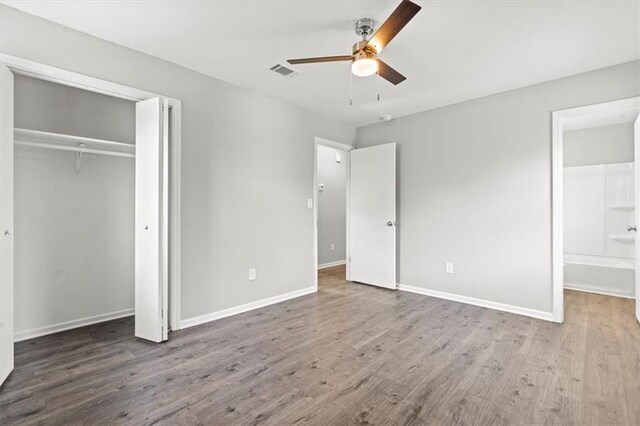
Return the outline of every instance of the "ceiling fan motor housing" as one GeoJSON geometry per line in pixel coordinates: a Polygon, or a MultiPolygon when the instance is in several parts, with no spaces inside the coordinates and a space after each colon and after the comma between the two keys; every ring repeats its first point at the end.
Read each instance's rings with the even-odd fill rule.
{"type": "Polygon", "coordinates": [[[355,21],[355,30],[356,34],[360,36],[364,39],[369,36],[373,34],[374,30],[374,23],[372,19],[368,18],[363,18],[355,21]]]}
{"type": "Polygon", "coordinates": [[[377,55],[375,51],[371,47],[367,46],[367,41],[363,40],[354,44],[352,50],[353,61],[355,61],[368,58],[372,59],[376,59],[377,55]]]}

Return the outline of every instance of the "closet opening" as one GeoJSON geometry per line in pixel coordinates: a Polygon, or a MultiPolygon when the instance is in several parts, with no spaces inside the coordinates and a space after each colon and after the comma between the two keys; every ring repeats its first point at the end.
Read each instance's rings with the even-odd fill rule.
{"type": "Polygon", "coordinates": [[[0,384],[7,378],[14,366],[14,342],[38,337],[119,318],[131,317],[131,335],[154,342],[167,341],[170,331],[180,329],[180,134],[181,104],[179,100],[2,54],[0,58],[1,89],[0,94],[0,272],[0,384]]]}
{"type": "Polygon", "coordinates": [[[17,75],[14,80],[14,324],[15,341],[20,341],[90,324],[134,315],[135,142],[135,102],[25,76],[17,75]]]}

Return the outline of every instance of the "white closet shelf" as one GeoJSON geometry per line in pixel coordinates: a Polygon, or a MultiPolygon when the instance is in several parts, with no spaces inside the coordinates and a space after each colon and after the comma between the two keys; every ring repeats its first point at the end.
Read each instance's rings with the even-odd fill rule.
{"type": "Polygon", "coordinates": [[[109,155],[122,157],[135,158],[135,145],[121,142],[97,139],[56,133],[41,131],[19,128],[14,128],[14,138],[15,144],[20,145],[29,146],[91,154],[109,155]]]}
{"type": "Polygon", "coordinates": [[[614,204],[610,205],[611,210],[612,209],[619,210],[635,210],[635,205],[630,203],[622,203],[620,204],[614,204]]]}
{"type": "Polygon", "coordinates": [[[635,235],[619,234],[613,234],[609,235],[609,239],[610,238],[617,241],[624,242],[631,242],[635,241],[635,235]]]}

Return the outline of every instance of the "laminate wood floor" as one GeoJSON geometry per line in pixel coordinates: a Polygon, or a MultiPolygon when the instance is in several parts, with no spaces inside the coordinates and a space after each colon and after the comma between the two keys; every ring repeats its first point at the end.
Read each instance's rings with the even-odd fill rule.
{"type": "Polygon", "coordinates": [[[443,300],[344,282],[342,267],[321,271],[319,293],[173,333],[166,344],[152,344],[133,338],[133,322],[131,318],[104,323],[16,344],[16,369],[0,390],[0,424],[164,424],[171,425],[210,424],[254,425],[429,424],[558,424],[595,425],[640,424],[640,328],[633,315],[633,300],[566,291],[566,322],[562,325],[443,300]]]}

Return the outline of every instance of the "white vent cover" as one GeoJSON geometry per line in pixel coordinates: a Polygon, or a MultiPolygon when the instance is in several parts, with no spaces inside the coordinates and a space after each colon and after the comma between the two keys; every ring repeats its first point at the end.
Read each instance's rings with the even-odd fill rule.
{"type": "Polygon", "coordinates": [[[298,72],[292,69],[287,67],[280,64],[277,64],[270,68],[270,70],[283,76],[286,77],[290,78],[295,76],[295,75],[299,74],[298,72]]]}

